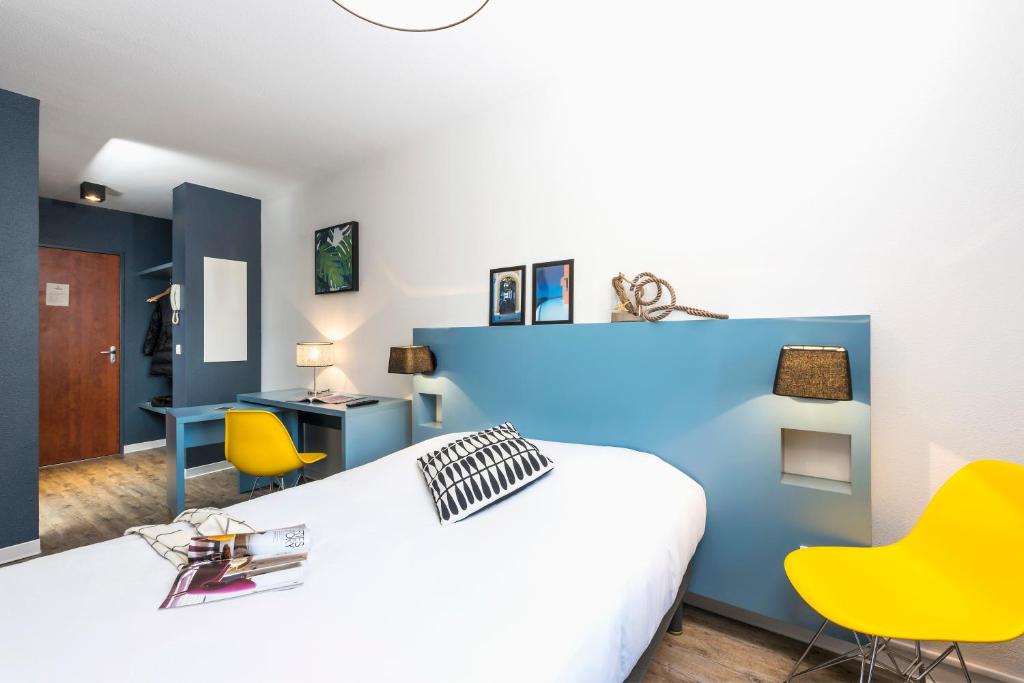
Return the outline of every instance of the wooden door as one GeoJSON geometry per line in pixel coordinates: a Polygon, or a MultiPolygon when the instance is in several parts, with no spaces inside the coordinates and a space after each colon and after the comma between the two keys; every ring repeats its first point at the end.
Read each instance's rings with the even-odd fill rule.
{"type": "Polygon", "coordinates": [[[39,368],[40,408],[40,466],[49,465],[120,453],[120,310],[120,256],[40,247],[39,318],[40,327],[39,368]]]}

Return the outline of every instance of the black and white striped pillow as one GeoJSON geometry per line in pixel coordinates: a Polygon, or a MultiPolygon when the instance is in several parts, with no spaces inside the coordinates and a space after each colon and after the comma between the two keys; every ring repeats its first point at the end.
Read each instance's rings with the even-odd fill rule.
{"type": "Polygon", "coordinates": [[[498,501],[535,481],[553,468],[552,461],[540,453],[535,445],[523,439],[512,424],[506,423],[459,439],[417,460],[435,503],[440,523],[444,525],[454,523],[498,501]]]}

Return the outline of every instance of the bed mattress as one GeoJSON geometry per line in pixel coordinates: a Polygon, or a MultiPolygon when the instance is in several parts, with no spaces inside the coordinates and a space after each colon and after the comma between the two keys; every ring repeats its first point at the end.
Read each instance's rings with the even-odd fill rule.
{"type": "Polygon", "coordinates": [[[174,610],[157,610],[177,572],[137,537],[125,537],[0,569],[0,681],[176,681],[220,676],[252,681],[551,681],[622,682],[646,648],[672,601],[705,528],[705,493],[693,480],[653,455],[619,448],[534,441],[555,463],[554,471],[511,497],[456,524],[442,527],[414,459],[460,435],[445,435],[327,479],[230,507],[230,511],[260,528],[307,523],[313,539],[305,583],[298,588],[174,610]]]}

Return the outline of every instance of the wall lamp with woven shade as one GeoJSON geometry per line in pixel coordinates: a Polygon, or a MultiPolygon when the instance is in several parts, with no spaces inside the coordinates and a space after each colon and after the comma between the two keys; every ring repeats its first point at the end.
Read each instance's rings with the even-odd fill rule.
{"type": "Polygon", "coordinates": [[[421,346],[414,345],[410,346],[391,347],[389,361],[388,372],[396,374],[407,374],[430,373],[435,370],[436,362],[434,355],[428,346],[421,346]]]}
{"type": "Polygon", "coordinates": [[[773,391],[776,395],[825,400],[846,401],[852,400],[852,386],[848,352],[844,347],[824,346],[783,346],[780,352],[773,391]]]}

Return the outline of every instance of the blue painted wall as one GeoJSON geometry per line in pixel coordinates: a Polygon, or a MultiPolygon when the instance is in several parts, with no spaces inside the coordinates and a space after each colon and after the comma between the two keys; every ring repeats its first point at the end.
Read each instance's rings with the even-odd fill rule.
{"type": "Polygon", "coordinates": [[[154,305],[144,299],[167,288],[167,282],[136,276],[139,271],[171,260],[171,220],[44,198],[39,200],[39,245],[121,255],[122,266],[122,325],[121,444],[132,444],[165,438],[163,417],[138,408],[138,404],[159,395],[171,394],[172,386],[169,378],[150,376],[150,358],[142,354],[142,345],[154,305]]]}
{"type": "Polygon", "coordinates": [[[38,137],[39,101],[0,89],[0,246],[0,348],[5,353],[0,363],[0,471],[0,548],[38,539],[38,256],[38,137]]]}
{"type": "Polygon", "coordinates": [[[183,285],[183,308],[179,325],[174,329],[174,343],[182,345],[183,356],[174,355],[174,406],[180,407],[230,401],[239,393],[253,392],[261,390],[261,204],[260,200],[197,185],[186,183],[173,190],[173,281],[183,285]],[[246,362],[205,363],[203,359],[204,316],[203,257],[247,261],[247,298],[248,358],[246,362]]]}
{"type": "Polygon", "coordinates": [[[437,357],[436,374],[414,376],[413,414],[415,442],[446,432],[469,431],[511,420],[528,438],[621,446],[654,453],[693,477],[705,488],[708,504],[707,530],[694,562],[691,592],[783,621],[816,627],[814,616],[790,587],[783,570],[784,555],[802,545],[845,544],[866,545],[871,543],[870,472],[870,356],[869,319],[865,316],[841,317],[414,330],[414,343],[429,345],[437,357]],[[848,402],[813,401],[772,395],[773,381],[780,347],[787,344],[837,345],[849,349],[855,400],[848,402]],[[781,480],[781,428],[843,433],[852,436],[852,493],[840,493],[785,484],[781,480]],[[442,396],[443,424],[432,425],[430,394],[442,396]]]}
{"type": "MultiPolygon", "coordinates": [[[[233,401],[237,394],[260,391],[261,382],[261,202],[256,199],[188,183],[173,189],[173,208],[172,245],[174,268],[173,281],[183,285],[183,307],[179,325],[174,328],[174,343],[182,345],[182,355],[174,355],[174,406],[181,407],[233,401]],[[248,358],[246,362],[204,363],[204,294],[203,257],[247,261],[247,298],[248,358]]],[[[191,467],[223,460],[223,446],[204,446],[188,449],[185,463],[191,467]]]]}

